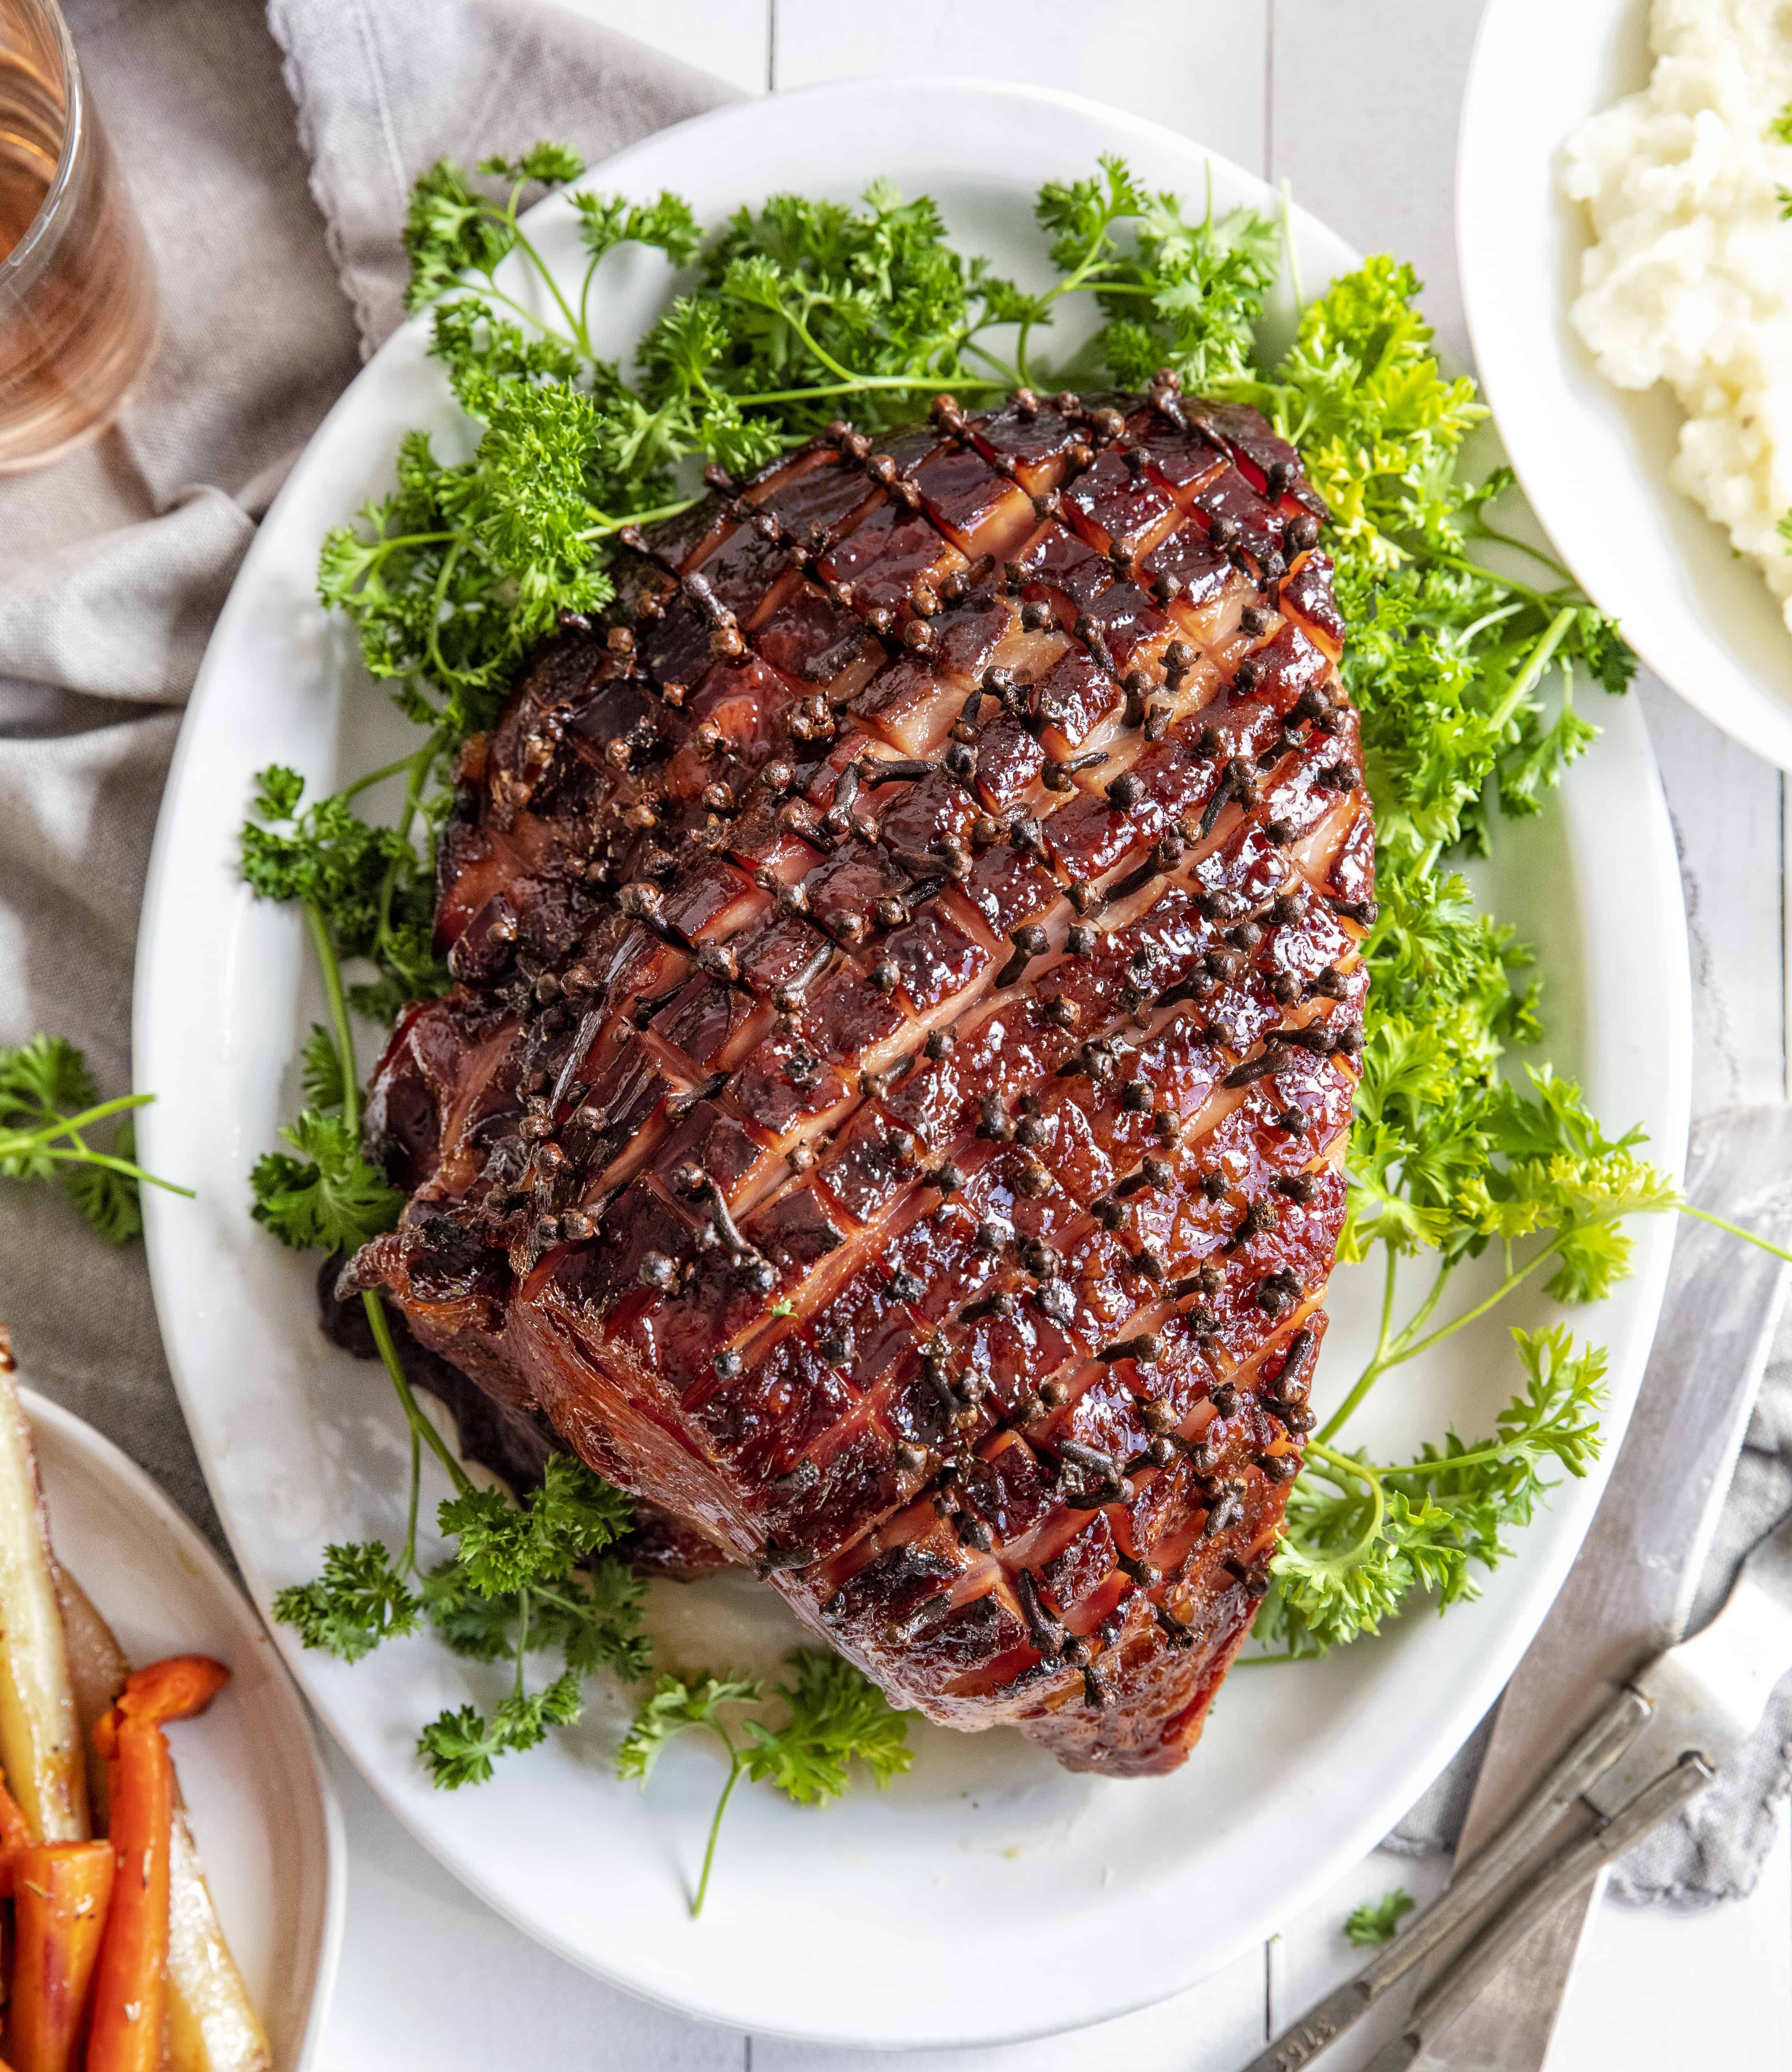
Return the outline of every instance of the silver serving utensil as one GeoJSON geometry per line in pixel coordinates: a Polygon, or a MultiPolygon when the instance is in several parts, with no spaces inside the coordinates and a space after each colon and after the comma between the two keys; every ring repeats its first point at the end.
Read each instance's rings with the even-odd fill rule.
{"type": "MultiPolygon", "coordinates": [[[[1660,1772],[1660,1799],[1631,1807],[1605,1777],[1655,1715],[1633,1686],[1651,1658],[1682,1631],[1786,1289],[1780,1263],[1690,1220],[1683,1223],[1650,1369],[1603,1503],[1566,1586],[1508,1689],[1481,1771],[1450,1893],[1256,2058],[1246,2072],[1287,2072],[1308,2062],[1428,1958],[1424,2000],[1386,2063],[1404,2066],[1472,2000],[1457,1983],[1445,2002],[1438,1966],[1449,1964],[1528,1886],[1541,1840],[1559,1827],[1566,1848],[1544,1868],[1551,1878],[1503,1953],[1528,1937],[1525,1963],[1486,1991],[1448,2041],[1452,2072],[1521,2072],[1541,2065],[1598,1868],[1706,1781],[1697,1770],[1660,1772]],[[1567,1742],[1569,1749],[1533,1786],[1539,1767],[1567,1742]],[[1538,1929],[1554,1906],[1550,1933],[1538,1929]]],[[[1714,1119],[1695,1133],[1687,1182],[1691,1198],[1770,1225],[1783,1211],[1792,1160],[1792,1111],[1776,1108],[1714,1119]]],[[[1498,1969],[1484,1950],[1474,1976],[1485,1987],[1498,1969]]],[[[1653,1733],[1625,1773],[1651,1759],[1653,1733]]]]}
{"type": "Polygon", "coordinates": [[[1519,1813],[1438,1901],[1352,1979],[1329,1995],[1250,2062],[1246,2072],[1290,2072],[1308,2063],[1400,1978],[1451,1939],[1471,1936],[1420,1998],[1403,2032],[1372,2060],[1369,2072],[1400,2072],[1463,2011],[1555,1906],[1704,1787],[1758,1725],[1775,1684],[1792,1666],[1792,1519],[1786,1520],[1750,1553],[1721,1614],[1697,1636],[1656,1658],[1543,1778],[1519,1813]],[[1567,1819],[1569,1836],[1539,1865],[1537,1856],[1567,1819]]]}

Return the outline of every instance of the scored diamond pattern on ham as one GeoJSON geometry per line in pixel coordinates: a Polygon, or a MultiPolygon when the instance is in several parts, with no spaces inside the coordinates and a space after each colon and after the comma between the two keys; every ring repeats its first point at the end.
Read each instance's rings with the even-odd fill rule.
{"type": "Polygon", "coordinates": [[[1292,451],[1253,411],[1187,400],[1164,376],[1141,398],[1015,397],[985,415],[939,399],[929,424],[870,440],[845,426],[648,537],[633,534],[605,625],[571,624],[530,660],[492,735],[468,743],[441,847],[438,927],[455,985],[401,1020],[369,1100],[369,1142],[409,1201],[401,1226],[350,1263],[345,1285],[388,1290],[418,1337],[505,1403],[535,1408],[593,1468],[768,1581],[895,1700],[960,1728],[1013,1723],[1073,1768],[1149,1774],[1181,1762],[1260,1601],[1300,1449],[1338,1231],[1366,980],[1358,944],[1373,915],[1373,835],[1316,499],[1292,451]]]}

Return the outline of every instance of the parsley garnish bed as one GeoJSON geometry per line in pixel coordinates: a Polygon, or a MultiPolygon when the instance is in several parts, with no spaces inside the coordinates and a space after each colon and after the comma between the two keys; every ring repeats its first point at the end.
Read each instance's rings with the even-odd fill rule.
{"type": "MultiPolygon", "coordinates": [[[[496,719],[519,662],[560,617],[606,606],[617,536],[694,501],[706,462],[739,475],[798,446],[842,413],[871,430],[908,421],[941,388],[977,401],[1024,383],[1136,385],[1166,365],[1193,391],[1254,402],[1296,444],[1337,520],[1329,537],[1379,838],[1378,915],[1364,948],[1372,975],[1341,1260],[1381,1256],[1386,1295],[1376,1351],[1335,1416],[1309,1441],[1259,1638],[1296,1659],[1372,1632],[1418,1593],[1459,1602],[1562,1472],[1584,1474],[1596,1451],[1603,1356],[1559,1327],[1513,1334],[1522,1385],[1490,1435],[1385,1463],[1337,1444],[1341,1427],[1382,1376],[1475,1320],[1534,1276],[1567,1304],[1596,1300],[1628,1269],[1627,1216],[1683,1204],[1629,1136],[1608,1137],[1569,1082],[1506,1058],[1543,1034],[1528,951],[1473,897],[1459,861],[1485,850],[1502,818],[1530,813],[1597,730],[1575,704],[1576,679],[1621,693],[1634,665],[1620,637],[1556,565],[1495,523],[1511,480],[1466,465],[1464,444],[1485,415],[1470,383],[1439,369],[1407,267],[1373,258],[1308,306],[1279,364],[1261,363],[1255,328],[1280,261],[1280,226],[1144,190],[1117,158],[1085,180],[1044,187],[1036,210],[1057,282],[1032,294],[951,249],[934,204],[875,182],[856,207],[779,195],[707,235],[684,201],[571,195],[587,261],[575,290],[553,278],[521,220],[524,201],[581,173],[571,153],[549,144],[468,173],[444,160],[417,182],[406,232],[412,309],[433,310],[433,351],[479,436],[470,458],[441,460],[420,432],[402,442],[393,491],[326,540],[319,594],[355,625],[367,666],[421,730],[410,756],[309,804],[295,772],[266,771],[242,840],[244,874],[259,893],[299,903],[322,969],[330,1018],[304,1046],[305,1108],[253,1174],[254,1214],[287,1244],[348,1249],[393,1224],[402,1200],[363,1156],[351,1013],[382,1021],[447,983],[431,942],[432,843],[459,743],[496,719]],[[623,244],[656,249],[686,279],[624,365],[595,352],[590,324],[606,257],[623,244]],[[1093,300],[1100,326],[1076,352],[1044,364],[1056,318],[1074,297],[1093,300]],[[356,797],[390,775],[406,780],[394,825],[363,820],[356,797]],[[1460,1268],[1491,1251],[1503,1272],[1486,1297],[1452,1302],[1460,1268]],[[1397,1268],[1423,1255],[1433,1273],[1415,1309],[1397,1314],[1397,1268]]],[[[410,1522],[403,1548],[332,1547],[318,1581],[282,1593],[277,1610],[307,1641],[350,1659],[428,1621],[463,1655],[515,1663],[514,1689],[489,1716],[464,1705],[424,1729],[419,1753],[443,1786],[482,1782],[497,1757],[577,1716],[583,1679],[601,1667],[638,1679],[649,1670],[636,1585],[612,1548],[628,1502],[569,1458],[519,1507],[472,1483],[410,1394],[377,1297],[363,1299],[412,1435],[410,1522]],[[418,1477],[427,1445],[452,1485],[438,1519],[455,1554],[426,1575],[417,1561],[418,1477]],[[538,1645],[561,1652],[562,1672],[531,1689],[524,1663],[538,1645]]],[[[722,1815],[743,1776],[813,1804],[838,1795],[856,1759],[884,1783],[908,1763],[902,1720],[855,1668],[807,1650],[776,1693],[790,1715],[780,1729],[746,1715],[761,1689],[740,1675],[661,1674],[633,1717],[617,1763],[644,1782],[669,1737],[694,1728],[722,1745],[729,1764],[694,1903],[703,1903],[722,1815]]]]}

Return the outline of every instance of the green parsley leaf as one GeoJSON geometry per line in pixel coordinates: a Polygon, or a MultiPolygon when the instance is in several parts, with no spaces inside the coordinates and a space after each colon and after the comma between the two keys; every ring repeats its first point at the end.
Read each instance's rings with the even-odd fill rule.
{"type": "Polygon", "coordinates": [[[854,1666],[829,1651],[803,1647],[789,1657],[797,1672],[793,1682],[775,1686],[775,1694],[789,1707],[790,1719],[774,1733],[756,1721],[748,1721],[746,1730],[755,1743],[746,1755],[748,1771],[755,1779],[769,1782],[799,1804],[816,1805],[841,1796],[847,1787],[850,1763],[861,1761],[881,1790],[910,1766],[913,1755],[905,1745],[909,1716],[892,1708],[881,1691],[854,1666]]]}
{"type": "Polygon", "coordinates": [[[459,1539],[457,1561],[474,1588],[490,1597],[510,1593],[562,1577],[571,1565],[608,1546],[633,1525],[631,1502],[570,1454],[555,1453],[546,1463],[543,1482],[519,1506],[513,1506],[498,1489],[476,1489],[443,1502],[439,1512],[440,1530],[459,1539]]]}
{"type": "Polygon", "coordinates": [[[1402,1919],[1415,1908],[1415,1902],[1403,1888],[1396,1887],[1375,1902],[1366,1902],[1350,1912],[1343,1926],[1343,1934],[1350,1942],[1359,1947],[1377,1947],[1393,1940],[1402,1919]]]}
{"type": "Polygon", "coordinates": [[[0,1052],[0,1115],[9,1116],[22,1112],[48,1119],[59,1114],[70,1115],[97,1104],[98,1090],[83,1053],[65,1038],[40,1034],[23,1045],[0,1052]]]}
{"type": "Polygon", "coordinates": [[[528,184],[558,185],[578,177],[584,168],[577,154],[564,146],[542,142],[514,161],[495,156],[480,163],[479,173],[511,183],[509,196],[501,202],[476,189],[463,169],[443,158],[418,177],[412,190],[402,240],[411,267],[405,306],[414,313],[458,283],[470,272],[489,277],[518,241],[516,210],[519,189],[528,184]]]}
{"type": "Polygon", "coordinates": [[[1511,1333],[1527,1384],[1499,1416],[1492,1437],[1470,1445],[1450,1432],[1441,1450],[1427,1444],[1409,1465],[1388,1467],[1309,1441],[1308,1464],[1291,1492],[1283,1544],[1271,1565],[1274,1585],[1255,1629],[1259,1638],[1296,1654],[1316,1654],[1379,1630],[1417,1591],[1432,1591],[1441,1610],[1478,1594],[1471,1564],[1489,1570],[1511,1554],[1504,1531],[1530,1523],[1536,1504],[1555,1485],[1545,1476],[1552,1463],[1578,1478],[1586,1474],[1600,1449],[1597,1415],[1605,1401],[1605,1352],[1592,1346],[1576,1352],[1570,1333],[1561,1327],[1511,1333]]]}
{"type": "MultiPolygon", "coordinates": [[[[143,1227],[139,1184],[134,1174],[81,1159],[64,1165],[60,1175],[63,1189],[83,1217],[100,1235],[117,1246],[142,1235],[143,1227]]],[[[110,1154],[122,1161],[135,1161],[134,1128],[130,1115],[122,1117],[111,1142],[110,1154]]]]}
{"type": "MultiPolygon", "coordinates": [[[[634,1714],[615,1759],[617,1776],[645,1786],[664,1749],[678,1734],[692,1727],[721,1733],[719,1712],[722,1706],[758,1702],[763,1688],[756,1679],[719,1678],[703,1671],[682,1676],[662,1671],[634,1714]]],[[[731,1754],[734,1745],[722,1736],[731,1754]]]]}
{"type": "Polygon", "coordinates": [[[340,1108],[344,1105],[345,1090],[341,1061],[330,1031],[315,1022],[301,1054],[301,1083],[308,1108],[321,1112],[340,1108]]]}
{"type": "Polygon", "coordinates": [[[395,1225],[406,1198],[364,1159],[344,1117],[306,1109],[280,1135],[300,1155],[296,1158],[281,1153],[265,1154],[251,1173],[252,1215],[282,1243],[296,1248],[352,1251],[395,1225]]]}
{"type": "Polygon", "coordinates": [[[373,825],[354,812],[347,793],[329,795],[300,812],[303,782],[290,771],[273,765],[257,776],[257,809],[263,819],[245,821],[240,833],[242,876],[259,896],[275,900],[303,902],[321,917],[339,959],[369,958],[399,1000],[434,997],[447,988],[448,973],[434,953],[433,872],[411,841],[397,829],[373,825]]]}
{"type": "Polygon", "coordinates": [[[538,1692],[516,1695],[500,1703],[494,1716],[495,1736],[505,1750],[522,1751],[541,1743],[550,1726],[575,1725],[583,1713],[582,1676],[570,1668],[538,1692]]]}
{"type": "Polygon", "coordinates": [[[489,1781],[493,1773],[493,1760],[508,1747],[501,1725],[497,1729],[470,1703],[455,1709],[446,1709],[421,1730],[416,1748],[438,1789],[454,1790],[489,1781]]]}
{"type": "Polygon", "coordinates": [[[604,196],[587,191],[571,197],[580,218],[580,238],[594,258],[629,241],[661,249],[678,266],[689,265],[696,257],[702,244],[702,232],[687,201],[667,190],[653,204],[632,204],[617,195],[604,196]]]}
{"type": "Polygon", "coordinates": [[[295,1627],[305,1647],[320,1649],[351,1663],[360,1659],[388,1638],[410,1634],[417,1630],[422,1604],[391,1562],[383,1542],[332,1544],[326,1548],[323,1573],[311,1583],[286,1587],[277,1593],[273,1605],[275,1618],[295,1627]]]}
{"type": "Polygon", "coordinates": [[[519,184],[533,183],[551,187],[578,179],[584,170],[583,160],[573,148],[562,143],[540,141],[514,160],[496,154],[480,162],[477,169],[481,174],[519,184]]]}

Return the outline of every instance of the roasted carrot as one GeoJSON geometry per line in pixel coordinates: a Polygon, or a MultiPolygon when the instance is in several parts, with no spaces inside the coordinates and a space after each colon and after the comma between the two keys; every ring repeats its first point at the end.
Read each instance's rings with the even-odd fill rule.
{"type": "Polygon", "coordinates": [[[109,1843],[97,1841],[32,1845],[21,1851],[14,1864],[16,1952],[6,2028],[7,2049],[17,2072],[70,2072],[85,2026],[93,1975],[114,1881],[114,1856],[109,1843]]]}
{"type": "Polygon", "coordinates": [[[109,1761],[114,1753],[118,1725],[127,1716],[161,1724],[203,1712],[229,1677],[229,1668],[214,1659],[195,1655],[167,1657],[128,1675],[115,1704],[94,1724],[94,1741],[98,1752],[109,1761]]]}
{"type": "Polygon", "coordinates": [[[0,1897],[10,1897],[13,1891],[14,1864],[19,1852],[31,1845],[31,1836],[24,1815],[3,1782],[0,1781],[0,1897]]]}
{"type": "Polygon", "coordinates": [[[202,1712],[230,1677],[229,1667],[212,1659],[195,1655],[169,1656],[130,1673],[117,1704],[122,1714],[162,1723],[202,1712]]]}
{"type": "Polygon", "coordinates": [[[117,1725],[117,1755],[111,1777],[111,1841],[117,1873],[97,1966],[86,2072],[156,2072],[161,2060],[169,1934],[170,1864],[174,1771],[166,1737],[154,1720],[126,1716],[117,1725]]]}

